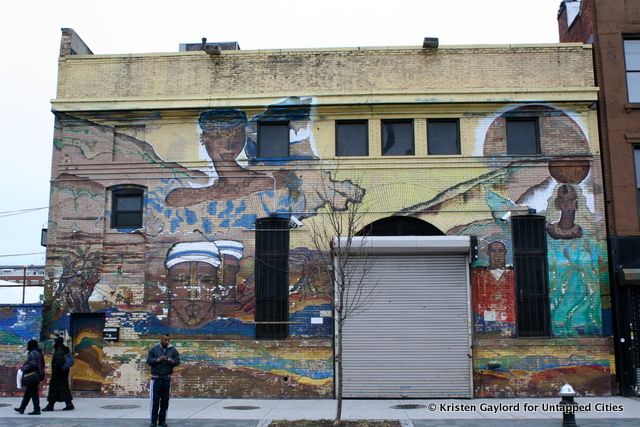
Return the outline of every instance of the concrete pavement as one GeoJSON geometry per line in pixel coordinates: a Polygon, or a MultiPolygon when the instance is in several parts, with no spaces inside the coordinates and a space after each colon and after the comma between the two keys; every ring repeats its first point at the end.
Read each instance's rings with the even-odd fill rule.
{"type": "MultiPolygon", "coordinates": [[[[403,427],[442,426],[534,426],[538,427],[561,425],[562,414],[555,409],[561,398],[520,398],[515,399],[443,399],[381,400],[350,399],[344,401],[343,419],[400,420],[403,427]]],[[[212,425],[224,427],[267,427],[272,420],[285,419],[332,419],[335,412],[335,400],[287,400],[225,399],[195,399],[171,398],[168,423],[174,426],[197,426],[212,425]]],[[[65,404],[59,403],[55,411],[38,416],[19,415],[11,408],[19,404],[20,398],[0,398],[0,426],[22,427],[31,426],[81,426],[104,425],[105,420],[109,420],[110,427],[146,425],[149,415],[149,400],[142,398],[74,398],[75,411],[61,411],[65,404]]],[[[578,425],[593,426],[634,426],[640,424],[640,400],[634,398],[612,397],[577,397],[576,402],[583,407],[576,415],[578,425]]],[[[46,402],[41,399],[43,407],[46,402]]]]}

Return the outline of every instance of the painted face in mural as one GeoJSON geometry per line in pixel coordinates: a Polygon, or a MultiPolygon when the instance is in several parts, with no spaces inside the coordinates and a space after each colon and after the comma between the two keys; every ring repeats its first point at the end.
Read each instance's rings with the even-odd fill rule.
{"type": "Polygon", "coordinates": [[[182,262],[171,268],[167,279],[171,295],[171,305],[169,314],[171,326],[197,326],[214,317],[215,292],[218,284],[217,275],[218,269],[207,263],[201,262],[182,262]]]}
{"type": "Polygon", "coordinates": [[[557,239],[572,239],[582,237],[582,229],[576,222],[576,213],[578,210],[578,200],[579,196],[578,191],[575,186],[582,182],[587,176],[590,170],[590,164],[586,161],[577,161],[555,160],[549,163],[549,173],[560,183],[557,189],[557,195],[555,201],[555,206],[561,211],[559,222],[547,224],[547,230],[550,235],[557,239]]]}
{"type": "Polygon", "coordinates": [[[214,162],[228,162],[235,165],[235,159],[245,146],[246,140],[246,136],[245,127],[247,123],[246,115],[243,112],[235,110],[214,110],[212,111],[203,113],[200,118],[200,127],[202,131],[200,139],[208,154],[214,162]]]}
{"type": "Polygon", "coordinates": [[[506,248],[503,242],[496,241],[491,243],[488,245],[489,265],[489,269],[504,269],[506,265],[506,248]]]}
{"type": "Polygon", "coordinates": [[[188,242],[174,245],[167,255],[166,266],[168,270],[167,281],[170,295],[169,324],[175,327],[197,327],[215,318],[215,301],[221,297],[221,290],[219,285],[218,272],[220,261],[218,248],[211,242],[188,242]]]}

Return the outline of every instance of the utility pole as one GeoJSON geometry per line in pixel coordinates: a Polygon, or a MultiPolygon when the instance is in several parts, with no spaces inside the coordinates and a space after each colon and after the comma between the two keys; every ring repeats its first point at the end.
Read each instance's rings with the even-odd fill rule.
{"type": "Polygon", "coordinates": [[[23,306],[25,304],[26,294],[26,285],[27,267],[25,266],[23,266],[23,285],[22,298],[22,302],[23,306]]]}

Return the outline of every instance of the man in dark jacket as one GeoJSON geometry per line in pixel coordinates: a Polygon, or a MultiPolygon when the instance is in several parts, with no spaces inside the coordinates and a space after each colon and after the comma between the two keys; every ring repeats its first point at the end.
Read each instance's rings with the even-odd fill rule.
{"type": "Polygon", "coordinates": [[[152,377],[150,387],[150,393],[152,409],[151,412],[151,427],[161,426],[166,427],[166,415],[168,410],[171,379],[174,367],[180,364],[179,352],[170,344],[170,338],[168,334],[164,334],[161,338],[160,343],[150,349],[148,354],[147,363],[151,368],[152,377]]]}
{"type": "Polygon", "coordinates": [[[38,378],[38,382],[27,386],[20,406],[19,408],[15,408],[13,409],[21,414],[23,414],[30,400],[33,402],[34,410],[27,414],[32,415],[41,415],[39,396],[39,383],[45,379],[45,368],[43,355],[36,339],[28,340],[27,349],[28,354],[26,362],[22,365],[21,370],[26,374],[32,372],[37,372],[38,378]]]}
{"type": "Polygon", "coordinates": [[[51,370],[52,374],[49,383],[49,390],[47,399],[48,403],[46,407],[41,410],[46,411],[53,411],[56,402],[65,402],[66,406],[62,410],[73,410],[74,406],[72,402],[72,397],[69,386],[69,370],[65,368],[66,355],[69,353],[69,348],[64,345],[64,341],[62,337],[57,337],[54,341],[54,351],[51,362],[51,370]]]}

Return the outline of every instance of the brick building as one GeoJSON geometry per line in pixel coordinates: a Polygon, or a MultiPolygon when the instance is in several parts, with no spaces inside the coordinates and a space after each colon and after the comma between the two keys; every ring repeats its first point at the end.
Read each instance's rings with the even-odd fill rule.
{"type": "Polygon", "coordinates": [[[561,2],[558,18],[560,40],[564,42],[584,42],[593,44],[596,83],[599,88],[598,108],[602,154],[611,269],[611,286],[614,305],[615,347],[618,387],[625,396],[640,393],[640,276],[640,174],[640,1],[595,0],[567,1],[561,2]]]}
{"type": "Polygon", "coordinates": [[[345,331],[345,396],[394,397],[551,396],[567,381],[583,394],[599,395],[611,393],[610,341],[606,334],[609,304],[600,157],[590,45],[577,44],[530,46],[443,46],[240,51],[235,43],[157,54],[95,55],[71,29],[63,29],[57,97],[53,102],[55,125],[46,272],[51,288],[45,308],[44,336],[55,330],[68,330],[80,359],[72,368],[73,387],[109,395],[145,395],[149,373],[144,364],[146,350],[162,332],[169,332],[186,361],[176,375],[174,393],[181,396],[262,397],[328,397],[334,394],[332,284],[317,273],[320,256],[309,240],[314,221],[327,213],[327,202],[339,210],[358,203],[365,214],[368,247],[372,247],[372,273],[364,280],[375,288],[368,309],[352,318],[345,331]]]}

